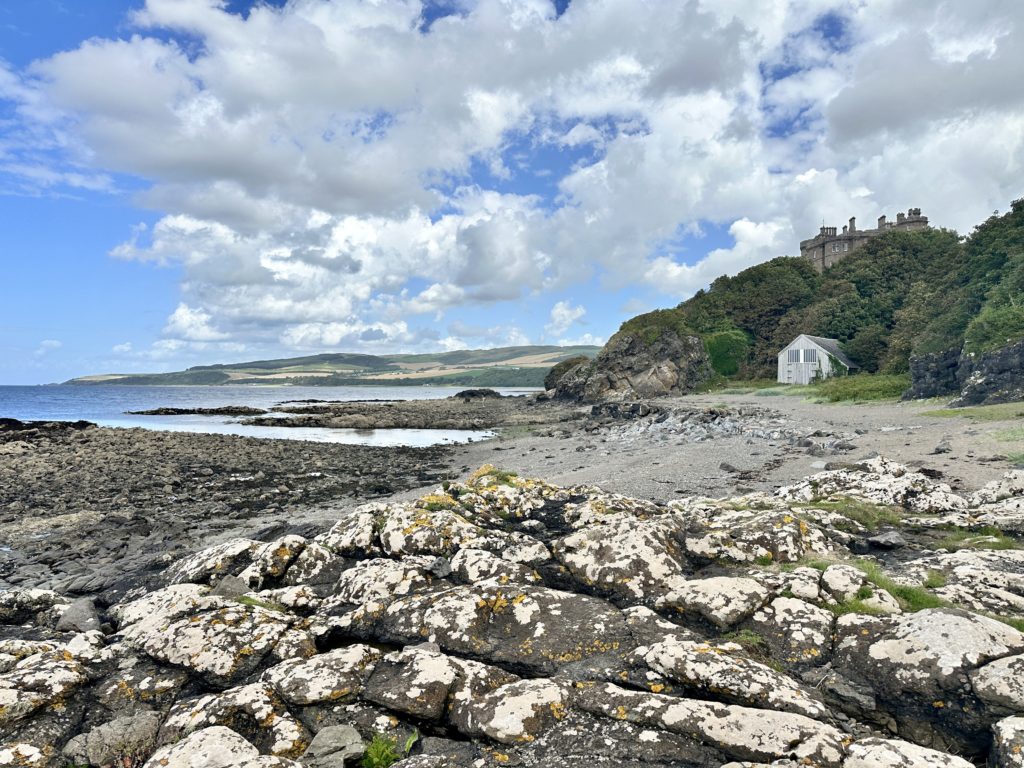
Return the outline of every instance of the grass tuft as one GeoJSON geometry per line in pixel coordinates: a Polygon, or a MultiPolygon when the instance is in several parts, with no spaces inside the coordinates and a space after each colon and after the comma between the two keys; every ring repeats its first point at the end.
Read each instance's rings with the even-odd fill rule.
{"type": "Polygon", "coordinates": [[[1018,548],[1019,544],[1017,540],[1005,534],[997,528],[988,526],[973,530],[963,529],[953,529],[945,536],[936,543],[936,547],[953,551],[965,549],[1005,550],[1018,548]]]}
{"type": "Polygon", "coordinates": [[[829,501],[810,502],[793,506],[818,509],[835,512],[857,523],[864,528],[870,531],[875,531],[884,525],[898,525],[902,519],[902,512],[899,507],[880,505],[849,497],[839,497],[829,501]]]}
{"type": "Polygon", "coordinates": [[[869,374],[863,373],[849,376],[835,376],[812,385],[812,392],[815,398],[828,402],[896,400],[910,387],[910,376],[902,374],[869,374]]]}

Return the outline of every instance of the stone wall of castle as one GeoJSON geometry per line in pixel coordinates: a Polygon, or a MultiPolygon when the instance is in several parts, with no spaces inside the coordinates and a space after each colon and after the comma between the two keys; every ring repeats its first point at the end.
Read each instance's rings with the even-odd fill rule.
{"type": "Polygon", "coordinates": [[[852,217],[840,232],[837,227],[822,226],[818,235],[800,243],[801,256],[809,260],[819,272],[834,265],[874,237],[893,230],[906,231],[928,228],[929,224],[927,216],[922,216],[920,208],[910,208],[906,214],[899,213],[895,221],[888,221],[884,215],[878,219],[877,228],[862,230],[856,228],[856,219],[852,217]]]}

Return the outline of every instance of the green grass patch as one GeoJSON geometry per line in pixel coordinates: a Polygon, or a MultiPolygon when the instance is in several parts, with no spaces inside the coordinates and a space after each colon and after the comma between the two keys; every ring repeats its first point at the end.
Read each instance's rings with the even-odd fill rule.
{"type": "Polygon", "coordinates": [[[287,613],[287,609],[283,605],[270,601],[263,600],[246,595],[242,595],[235,598],[238,603],[251,607],[255,607],[277,612],[287,613]]]}
{"type": "Polygon", "coordinates": [[[924,583],[924,586],[929,589],[935,589],[943,587],[947,585],[947,577],[943,572],[936,570],[928,570],[924,583]]]}
{"type": "Polygon", "coordinates": [[[922,412],[921,416],[928,416],[942,418],[963,418],[981,422],[1019,420],[1024,419],[1024,408],[1021,403],[1005,403],[1003,404],[957,408],[947,408],[922,412]]]}
{"type": "Polygon", "coordinates": [[[837,513],[857,523],[864,528],[870,531],[875,531],[884,525],[898,525],[902,519],[902,511],[897,507],[877,504],[848,497],[840,497],[830,501],[811,502],[794,505],[803,508],[809,508],[820,509],[837,513]]]}
{"type": "Polygon", "coordinates": [[[500,485],[511,486],[515,486],[515,481],[518,476],[515,472],[502,470],[488,464],[482,467],[472,474],[467,482],[468,485],[476,487],[492,487],[500,485]]]}
{"type": "Polygon", "coordinates": [[[992,614],[981,614],[1012,627],[1023,633],[1024,631],[1024,618],[1012,617],[1008,617],[992,614]]]}
{"type": "Polygon", "coordinates": [[[1020,467],[1024,467],[1024,452],[1020,453],[1012,453],[1007,456],[1007,460],[1011,463],[1016,465],[1020,467]]]}
{"type": "Polygon", "coordinates": [[[880,615],[885,615],[886,612],[874,606],[864,603],[862,599],[854,598],[849,600],[831,605],[824,606],[837,616],[840,616],[853,613],[871,615],[875,616],[880,615]]]}
{"type": "Polygon", "coordinates": [[[948,603],[921,586],[909,586],[898,583],[888,577],[876,562],[865,560],[858,560],[852,564],[863,572],[870,583],[888,592],[897,599],[904,611],[914,612],[930,608],[947,607],[948,603]]]}
{"type": "Polygon", "coordinates": [[[953,551],[964,549],[975,549],[1002,550],[1015,549],[1019,547],[1018,541],[994,527],[985,527],[974,530],[964,529],[952,529],[941,539],[936,543],[936,547],[953,551]]]}
{"type": "Polygon", "coordinates": [[[864,373],[848,376],[837,376],[826,379],[811,386],[812,395],[817,399],[827,402],[861,402],[887,400],[897,400],[910,386],[910,376],[905,374],[869,374],[864,373]]]}
{"type": "Polygon", "coordinates": [[[407,756],[419,737],[418,731],[414,731],[400,748],[396,739],[380,733],[375,733],[362,758],[361,762],[362,768],[387,768],[407,756]]]}
{"type": "Polygon", "coordinates": [[[1007,442],[1024,442],[1024,426],[1003,430],[994,433],[994,436],[997,440],[1007,442]]]}

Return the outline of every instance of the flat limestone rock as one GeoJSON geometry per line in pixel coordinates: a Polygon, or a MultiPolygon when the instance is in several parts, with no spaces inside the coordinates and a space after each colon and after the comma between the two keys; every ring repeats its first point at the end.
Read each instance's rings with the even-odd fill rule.
{"type": "Polygon", "coordinates": [[[747,626],[759,635],[772,651],[772,656],[788,666],[817,666],[826,662],[831,658],[832,634],[835,618],[830,611],[799,599],[787,597],[778,597],[756,612],[750,620],[747,626]]]}
{"type": "Polygon", "coordinates": [[[681,612],[695,612],[719,628],[727,628],[750,616],[770,598],[770,591],[755,580],[744,577],[713,577],[673,583],[673,588],[658,603],[659,608],[673,608],[681,612]]]}
{"type": "Polygon", "coordinates": [[[855,743],[848,748],[848,756],[843,768],[973,768],[973,764],[962,758],[899,740],[872,738],[855,743]]]}

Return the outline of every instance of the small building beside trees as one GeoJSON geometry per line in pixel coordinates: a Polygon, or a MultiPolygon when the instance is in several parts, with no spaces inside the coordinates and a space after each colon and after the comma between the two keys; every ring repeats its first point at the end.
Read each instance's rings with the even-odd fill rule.
{"type": "Polygon", "coordinates": [[[843,352],[837,340],[801,334],[797,337],[778,354],[777,382],[788,384],[808,384],[814,381],[837,375],[845,375],[858,368],[843,352]]]}

